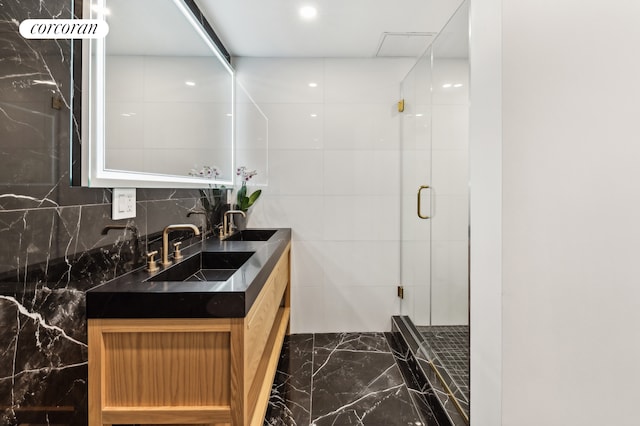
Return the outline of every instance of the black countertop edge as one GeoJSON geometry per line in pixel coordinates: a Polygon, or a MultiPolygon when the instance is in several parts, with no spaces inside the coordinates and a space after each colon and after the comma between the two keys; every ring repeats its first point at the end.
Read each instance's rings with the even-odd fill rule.
{"type": "Polygon", "coordinates": [[[151,275],[145,268],[141,268],[95,287],[86,292],[87,318],[241,318],[246,316],[275,266],[291,240],[291,228],[278,228],[273,236],[267,241],[221,241],[216,238],[209,238],[182,250],[184,258],[176,263],[180,263],[203,252],[255,252],[227,281],[164,281],[146,282],[146,280],[162,272],[164,268],[151,275]]]}

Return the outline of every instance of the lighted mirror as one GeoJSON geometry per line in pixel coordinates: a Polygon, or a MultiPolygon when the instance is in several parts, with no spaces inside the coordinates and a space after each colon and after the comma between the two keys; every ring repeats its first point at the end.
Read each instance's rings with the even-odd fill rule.
{"type": "Polygon", "coordinates": [[[235,96],[236,118],[236,162],[237,166],[243,166],[257,173],[251,180],[251,185],[264,186],[268,185],[268,119],[262,110],[238,80],[236,80],[236,98],[235,96]]]}
{"type": "Polygon", "coordinates": [[[93,0],[85,3],[84,16],[104,20],[109,24],[109,33],[106,38],[87,41],[83,47],[83,142],[82,185],[96,187],[195,187],[211,184],[210,179],[197,176],[197,172],[206,166],[218,169],[217,183],[232,184],[234,179],[234,72],[214,42],[208,24],[201,24],[194,14],[199,14],[194,2],[179,0],[93,0]]]}

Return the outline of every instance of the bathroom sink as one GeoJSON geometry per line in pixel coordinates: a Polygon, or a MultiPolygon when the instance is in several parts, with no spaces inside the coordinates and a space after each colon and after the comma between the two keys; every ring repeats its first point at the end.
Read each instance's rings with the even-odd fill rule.
{"type": "Polygon", "coordinates": [[[185,259],[169,267],[163,271],[147,279],[146,282],[167,281],[227,281],[255,252],[202,252],[185,259]]]}
{"type": "Polygon", "coordinates": [[[278,231],[273,229],[246,229],[237,232],[226,238],[225,237],[225,241],[267,241],[278,231]]]}

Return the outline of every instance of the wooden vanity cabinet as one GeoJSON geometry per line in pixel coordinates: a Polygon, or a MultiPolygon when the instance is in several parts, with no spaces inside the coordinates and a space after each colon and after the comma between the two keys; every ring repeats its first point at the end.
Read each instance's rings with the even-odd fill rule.
{"type": "Polygon", "coordinates": [[[89,395],[89,426],[123,424],[224,425],[239,426],[262,425],[284,337],[288,330],[290,311],[290,242],[246,316],[242,318],[173,319],[88,319],[89,395]]]}

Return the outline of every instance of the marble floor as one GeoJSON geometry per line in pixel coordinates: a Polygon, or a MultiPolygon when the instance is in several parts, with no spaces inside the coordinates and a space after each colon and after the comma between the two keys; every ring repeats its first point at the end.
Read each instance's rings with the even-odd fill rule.
{"type": "Polygon", "coordinates": [[[384,333],[341,333],[337,334],[301,334],[288,336],[283,347],[264,425],[313,426],[336,425],[426,426],[412,398],[384,333]]]}

